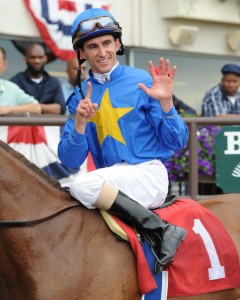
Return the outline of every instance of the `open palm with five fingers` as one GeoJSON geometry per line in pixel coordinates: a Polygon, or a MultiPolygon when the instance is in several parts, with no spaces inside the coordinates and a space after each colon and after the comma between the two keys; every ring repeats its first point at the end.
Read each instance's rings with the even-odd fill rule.
{"type": "Polygon", "coordinates": [[[153,87],[149,88],[145,85],[141,83],[138,84],[141,89],[148,95],[152,98],[153,98],[159,101],[164,111],[169,111],[171,108],[173,104],[172,99],[174,78],[176,73],[176,66],[174,66],[171,70],[170,65],[170,60],[166,59],[166,62],[162,56],[159,60],[159,74],[156,74],[154,68],[153,62],[151,61],[148,62],[149,72],[152,78],[153,82],[152,86],[153,87]]]}

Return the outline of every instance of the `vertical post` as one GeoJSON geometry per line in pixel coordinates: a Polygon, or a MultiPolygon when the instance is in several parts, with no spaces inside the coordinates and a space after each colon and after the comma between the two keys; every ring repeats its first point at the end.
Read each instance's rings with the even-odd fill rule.
{"type": "Polygon", "coordinates": [[[127,55],[127,65],[132,66],[130,67],[134,67],[135,65],[135,56],[134,51],[133,49],[129,49],[127,55]]]}
{"type": "Polygon", "coordinates": [[[197,199],[199,193],[198,192],[198,147],[197,130],[197,126],[196,122],[190,122],[189,125],[189,175],[189,193],[192,198],[196,200],[196,197],[197,199]]]}

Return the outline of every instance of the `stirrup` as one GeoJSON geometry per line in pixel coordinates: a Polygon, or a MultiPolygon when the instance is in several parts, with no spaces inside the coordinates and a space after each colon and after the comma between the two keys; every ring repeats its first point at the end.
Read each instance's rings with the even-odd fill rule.
{"type": "Polygon", "coordinates": [[[161,263],[160,261],[156,259],[154,270],[154,273],[157,274],[158,274],[163,271],[163,270],[166,266],[171,264],[173,261],[173,259],[172,259],[165,264],[166,265],[161,264],[161,263]]]}
{"type": "Polygon", "coordinates": [[[149,232],[141,230],[140,229],[139,235],[140,233],[140,237],[141,235],[151,247],[159,247],[160,249],[161,244],[163,241],[160,235],[161,234],[159,234],[155,232],[149,232]]]}
{"type": "MultiPolygon", "coordinates": [[[[164,242],[160,235],[155,232],[148,232],[140,230],[142,231],[138,232],[138,236],[142,237],[141,239],[142,241],[142,238],[147,242],[154,256],[156,261],[155,262],[154,272],[155,274],[159,274],[166,266],[170,264],[174,261],[173,257],[169,260],[164,263],[163,263],[161,258],[162,254],[160,251],[161,251],[161,243],[164,242]]],[[[179,244],[174,253],[175,254],[181,242],[180,240],[179,244]]]]}
{"type": "MultiPolygon", "coordinates": [[[[159,274],[163,269],[164,267],[161,262],[159,256],[162,253],[157,253],[158,248],[157,250],[158,246],[160,251],[160,244],[162,240],[160,236],[158,234],[154,233],[150,233],[145,231],[142,231],[137,235],[142,237],[148,244],[156,260],[155,264],[154,271],[155,274],[159,274]],[[159,240],[159,242],[156,242],[156,236],[159,240]],[[155,240],[154,238],[155,236],[155,240]]],[[[141,239],[142,241],[142,238],[141,239]]]]}

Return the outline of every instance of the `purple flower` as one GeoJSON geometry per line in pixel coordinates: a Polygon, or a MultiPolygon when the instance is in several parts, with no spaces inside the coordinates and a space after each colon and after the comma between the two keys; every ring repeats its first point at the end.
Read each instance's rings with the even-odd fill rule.
{"type": "MultiPolygon", "coordinates": [[[[198,169],[199,175],[211,176],[215,174],[215,147],[216,141],[215,136],[220,132],[221,128],[220,126],[199,126],[197,132],[198,144],[198,148],[197,150],[199,158],[198,159],[198,169]]],[[[175,181],[188,176],[189,168],[189,150],[187,144],[186,147],[180,151],[176,152],[173,156],[169,161],[165,163],[169,176],[169,181],[175,181]]]]}

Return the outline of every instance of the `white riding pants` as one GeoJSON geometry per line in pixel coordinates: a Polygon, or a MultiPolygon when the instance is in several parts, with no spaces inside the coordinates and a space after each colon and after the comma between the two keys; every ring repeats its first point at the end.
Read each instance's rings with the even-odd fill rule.
{"type": "Polygon", "coordinates": [[[159,159],[133,165],[131,165],[126,163],[118,164],[108,167],[95,170],[88,173],[80,174],[69,186],[71,195],[78,200],[85,206],[90,209],[94,209],[96,201],[99,195],[101,188],[104,183],[108,183],[142,205],[147,208],[155,208],[161,205],[165,200],[168,190],[168,175],[165,167],[159,159]]]}

